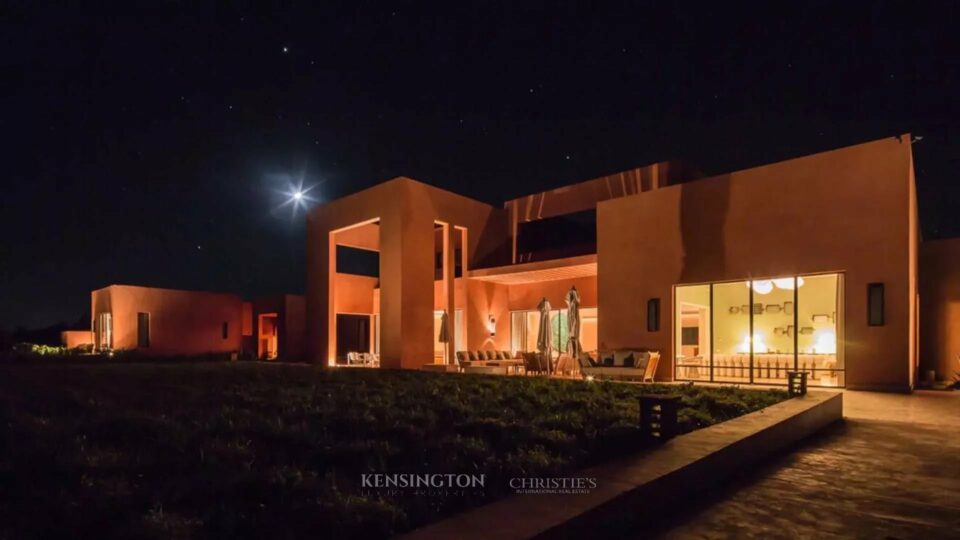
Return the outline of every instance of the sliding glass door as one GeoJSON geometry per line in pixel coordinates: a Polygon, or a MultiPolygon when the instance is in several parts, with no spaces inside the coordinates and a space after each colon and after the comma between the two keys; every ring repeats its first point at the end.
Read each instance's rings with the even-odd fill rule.
{"type": "Polygon", "coordinates": [[[680,286],[675,287],[674,345],[676,378],[682,380],[722,382],[740,384],[786,384],[786,372],[795,370],[806,371],[811,386],[844,386],[844,368],[842,344],[842,274],[825,274],[680,286]]]}

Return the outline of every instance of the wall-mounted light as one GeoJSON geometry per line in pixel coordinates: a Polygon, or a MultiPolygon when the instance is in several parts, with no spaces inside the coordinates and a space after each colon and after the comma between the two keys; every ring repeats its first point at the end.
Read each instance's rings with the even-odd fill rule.
{"type": "Polygon", "coordinates": [[[492,315],[488,315],[488,327],[489,333],[491,337],[494,337],[496,332],[496,326],[495,319],[492,315]]]}

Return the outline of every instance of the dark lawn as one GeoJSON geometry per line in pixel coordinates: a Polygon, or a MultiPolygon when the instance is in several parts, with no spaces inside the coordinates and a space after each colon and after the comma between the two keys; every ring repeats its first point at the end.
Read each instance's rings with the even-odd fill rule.
{"type": "Polygon", "coordinates": [[[347,369],[328,371],[309,366],[249,364],[144,364],[0,366],[0,537],[70,536],[75,537],[305,537],[309,536],[376,537],[401,532],[509,493],[509,477],[556,475],[642,448],[637,434],[639,393],[682,393],[681,423],[686,432],[785,400],[785,392],[678,386],[625,384],[347,369]],[[485,489],[441,496],[361,492],[360,475],[364,473],[485,473],[485,489]]]}

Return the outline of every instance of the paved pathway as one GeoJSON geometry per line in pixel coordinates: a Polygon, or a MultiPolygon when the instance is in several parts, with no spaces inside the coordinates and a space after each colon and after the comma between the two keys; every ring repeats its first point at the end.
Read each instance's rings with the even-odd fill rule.
{"type": "Polygon", "coordinates": [[[960,538],[960,392],[919,392],[908,396],[849,391],[844,394],[846,420],[830,428],[794,452],[781,457],[734,482],[724,490],[673,517],[655,536],[672,539],[771,538],[960,538]]]}

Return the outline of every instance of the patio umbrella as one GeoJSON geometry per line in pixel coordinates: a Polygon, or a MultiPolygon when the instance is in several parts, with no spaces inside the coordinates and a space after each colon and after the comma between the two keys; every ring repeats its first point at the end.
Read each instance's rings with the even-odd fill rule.
{"type": "MultiPolygon", "coordinates": [[[[438,339],[439,342],[445,344],[450,341],[449,337],[448,322],[448,316],[446,311],[443,311],[441,317],[440,323],[440,327],[438,339]]],[[[447,349],[446,344],[443,348],[444,354],[444,363],[448,363],[447,354],[447,349]]]]}
{"type": "Polygon", "coordinates": [[[550,320],[551,304],[544,296],[538,305],[538,309],[540,313],[537,344],[538,351],[546,356],[549,371],[550,363],[550,355],[552,351],[552,336],[550,320]]]}
{"type": "Polygon", "coordinates": [[[574,359],[577,359],[582,351],[582,347],[579,340],[580,336],[580,318],[579,311],[581,299],[575,285],[568,292],[565,298],[567,306],[568,341],[566,345],[567,354],[574,359]]]}

